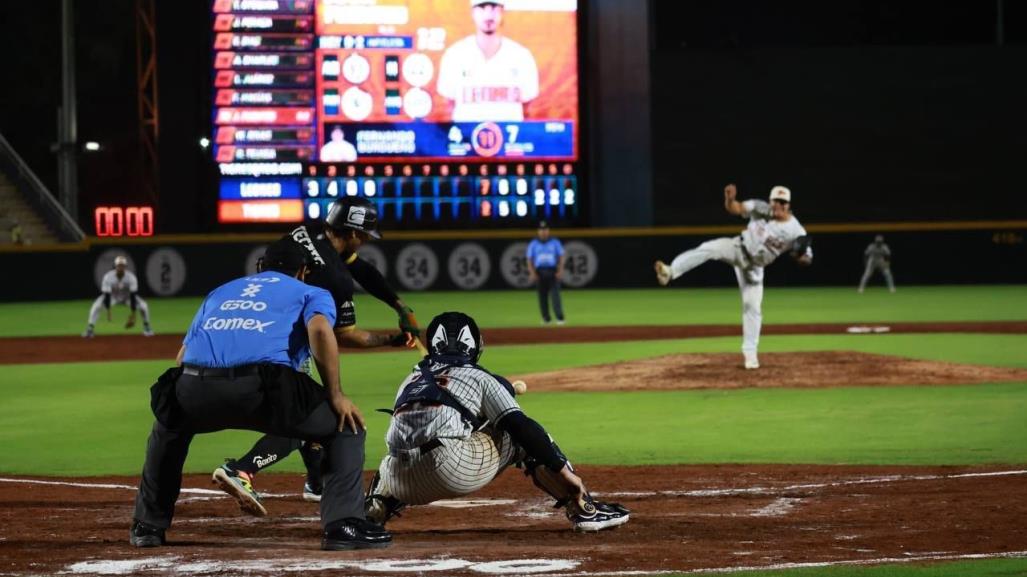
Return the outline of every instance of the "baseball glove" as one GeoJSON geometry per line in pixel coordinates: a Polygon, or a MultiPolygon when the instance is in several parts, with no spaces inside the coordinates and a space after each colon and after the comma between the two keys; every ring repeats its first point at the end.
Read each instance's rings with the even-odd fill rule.
{"type": "Polygon", "coordinates": [[[132,328],[134,327],[136,322],[136,318],[134,313],[132,313],[127,319],[125,324],[125,328],[127,329],[132,328]]]}
{"type": "Polygon", "coordinates": [[[807,235],[798,237],[793,243],[790,252],[792,257],[797,259],[803,257],[811,246],[812,244],[812,239],[807,235]]]}

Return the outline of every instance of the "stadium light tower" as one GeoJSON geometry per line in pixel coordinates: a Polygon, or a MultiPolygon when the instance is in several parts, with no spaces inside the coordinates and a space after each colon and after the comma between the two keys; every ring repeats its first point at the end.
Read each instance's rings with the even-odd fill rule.
{"type": "Polygon", "coordinates": [[[75,95],[75,60],[74,19],[72,0],[61,0],[62,52],[61,70],[62,78],[62,104],[58,111],[58,142],[56,148],[58,159],[58,196],[61,203],[73,220],[78,221],[77,141],[77,113],[75,95]]]}

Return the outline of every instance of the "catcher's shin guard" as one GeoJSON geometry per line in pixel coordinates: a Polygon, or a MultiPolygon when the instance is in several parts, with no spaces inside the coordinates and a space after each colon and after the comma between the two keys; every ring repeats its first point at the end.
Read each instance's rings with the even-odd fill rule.
{"type": "MultiPolygon", "coordinates": [[[[568,484],[559,472],[555,472],[529,457],[524,460],[525,474],[532,477],[533,483],[542,490],[556,499],[555,508],[565,507],[565,514],[577,531],[597,531],[618,526],[625,523],[629,520],[630,511],[617,503],[606,503],[594,499],[587,493],[579,497],[576,488],[568,484]]],[[[564,459],[568,468],[575,470],[554,442],[553,447],[564,459]]]]}

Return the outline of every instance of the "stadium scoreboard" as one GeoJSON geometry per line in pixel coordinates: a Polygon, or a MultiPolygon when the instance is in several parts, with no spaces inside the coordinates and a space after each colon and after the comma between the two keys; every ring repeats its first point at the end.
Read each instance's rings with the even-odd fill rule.
{"type": "Polygon", "coordinates": [[[382,221],[422,228],[442,227],[523,226],[544,218],[562,224],[581,223],[577,0],[261,0],[214,0],[212,7],[213,45],[213,153],[219,172],[218,220],[222,223],[297,222],[322,218],[331,202],[343,196],[364,196],[377,203],[382,221]]]}

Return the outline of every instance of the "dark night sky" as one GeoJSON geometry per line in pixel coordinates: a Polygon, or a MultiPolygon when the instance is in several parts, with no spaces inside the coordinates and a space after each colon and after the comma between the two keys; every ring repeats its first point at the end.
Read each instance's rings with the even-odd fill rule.
{"type": "MultiPolygon", "coordinates": [[[[947,45],[985,45],[995,43],[996,0],[902,0],[793,0],[770,2],[743,0],[652,0],[655,51],[743,49],[772,46],[947,45]]],[[[105,147],[100,153],[81,156],[80,164],[81,215],[88,217],[96,203],[132,203],[138,180],[138,142],[134,0],[77,1],[76,19],[80,141],[97,140],[105,147]]],[[[210,167],[196,144],[199,137],[209,133],[209,5],[200,0],[158,2],[162,180],[161,215],[166,219],[163,229],[192,230],[210,228],[213,203],[210,167]]],[[[48,148],[56,139],[56,109],[60,101],[60,0],[37,0],[33,2],[0,2],[0,48],[6,56],[4,88],[0,90],[0,129],[50,188],[56,188],[56,161],[48,148]]],[[[1005,0],[1006,43],[1027,44],[1027,0],[1005,0]]]]}

